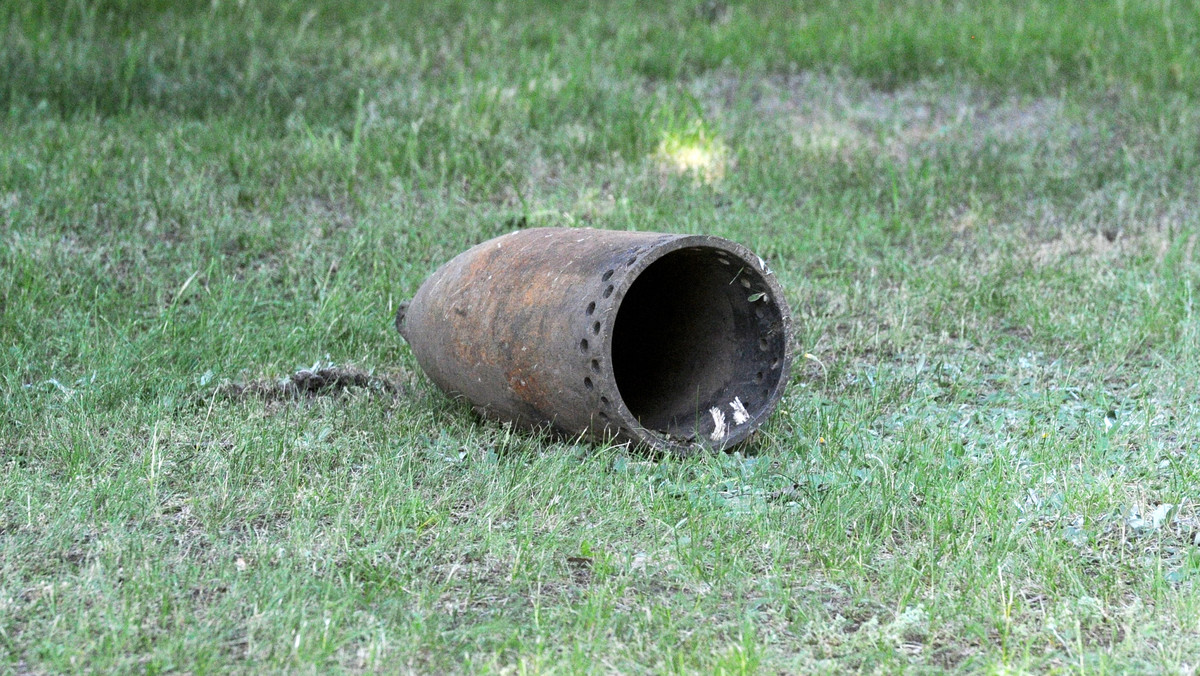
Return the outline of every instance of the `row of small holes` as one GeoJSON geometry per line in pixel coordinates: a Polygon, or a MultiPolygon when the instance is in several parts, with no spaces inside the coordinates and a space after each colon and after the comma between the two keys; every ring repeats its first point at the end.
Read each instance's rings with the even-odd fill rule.
{"type": "MultiPolygon", "coordinates": [[[[751,281],[746,277],[740,277],[739,282],[744,289],[750,290],[753,287],[751,281]]],[[[764,319],[766,315],[766,309],[760,304],[755,310],[756,317],[760,319],[764,319]]],[[[766,338],[760,338],[759,343],[759,349],[764,352],[769,350],[769,344],[766,338]]],[[[762,377],[761,371],[756,377],[757,382],[761,382],[762,377]]],[[[719,256],[719,260],[724,263],[729,263],[723,256],[719,256]]],[[[765,294],[760,298],[765,298],[765,294]]]]}
{"type": "MultiPolygon", "coordinates": [[[[584,377],[583,384],[588,391],[594,390],[595,385],[591,377],[584,377]]],[[[596,301],[591,301],[584,312],[588,316],[594,315],[596,308],[596,301]]],[[[590,368],[595,373],[601,372],[599,359],[591,359],[590,368]]],[[[600,321],[595,321],[592,325],[592,331],[593,335],[599,335],[602,325],[600,321]]],[[[609,269],[601,276],[601,281],[606,282],[614,275],[615,270],[609,269]]],[[[589,346],[587,338],[580,340],[580,351],[587,354],[589,346]]],[[[614,292],[614,286],[609,284],[603,293],[603,298],[608,298],[614,292]]],[[[599,412],[597,417],[605,423],[609,423],[609,416],[603,412],[599,412]]],[[[602,396],[601,401],[606,404],[608,403],[607,397],[602,396]]]]}
{"type": "MultiPolygon", "coordinates": [[[[765,319],[767,314],[765,303],[758,305],[755,309],[755,316],[759,319],[765,319]]],[[[759,341],[759,349],[763,351],[769,351],[769,344],[766,338],[762,337],[759,341]]],[[[752,283],[748,278],[742,277],[739,281],[741,285],[744,289],[752,289],[752,283]]],[[[757,384],[762,384],[766,378],[763,370],[756,373],[754,380],[757,384]]],[[[773,370],[778,368],[781,360],[775,359],[769,367],[773,370]]],[[[718,255],[719,262],[726,265],[730,265],[729,261],[722,255],[718,255]]],[[[769,390],[763,389],[761,393],[763,401],[767,400],[769,396],[769,390]]],[[[754,402],[748,399],[745,406],[753,408],[754,402]]]]}
{"type": "MultiPolygon", "coordinates": [[[[762,305],[755,308],[755,316],[760,319],[764,319],[766,315],[766,308],[762,305]]],[[[765,337],[759,339],[759,349],[764,352],[769,350],[769,344],[765,337]]],[[[749,289],[751,288],[751,284],[749,280],[745,278],[741,278],[741,283],[744,288],[749,289]]],[[[765,298],[765,291],[764,294],[761,298],[765,298]]]]}
{"type": "MultiPolygon", "coordinates": [[[[607,426],[610,421],[610,417],[605,411],[597,412],[597,418],[607,426]]],[[[591,359],[590,364],[591,370],[595,373],[600,373],[601,367],[598,359],[591,359]]],[[[609,284],[602,293],[602,297],[606,299],[610,297],[615,289],[615,285],[609,284]]],[[[616,272],[610,268],[601,276],[601,281],[608,282],[616,272]]],[[[586,316],[592,316],[596,309],[596,302],[589,303],[585,311],[586,316]]],[[[601,322],[597,321],[592,324],[592,333],[599,336],[602,326],[601,322]]],[[[584,377],[584,385],[589,391],[594,389],[595,385],[590,377],[584,377]]],[[[587,353],[589,346],[587,338],[580,341],[580,348],[582,352],[587,353]]],[[[606,407],[611,403],[607,396],[600,395],[600,403],[606,407]]],[[[633,256],[626,262],[626,266],[632,266],[638,261],[638,256],[633,256]]],[[[616,431],[619,434],[625,434],[625,429],[618,427],[616,431]]]]}
{"type": "MultiPolygon", "coordinates": [[[[759,319],[766,319],[767,311],[764,305],[759,305],[755,310],[755,316],[759,319]]],[[[717,259],[720,264],[727,266],[733,265],[724,253],[717,253],[717,259]]],[[[748,290],[752,289],[752,282],[746,277],[740,277],[739,282],[742,287],[748,290]]],[[[765,351],[769,350],[769,344],[765,337],[760,338],[759,345],[760,350],[765,351]]],[[[759,384],[763,384],[766,374],[762,371],[758,371],[755,376],[755,382],[759,384]]],[[[765,389],[761,393],[763,401],[766,401],[769,395],[769,390],[765,389]]],[[[777,359],[771,363],[770,369],[774,369],[778,368],[780,361],[777,359]]],[[[753,408],[755,402],[748,398],[745,404],[748,408],[753,408]]]]}

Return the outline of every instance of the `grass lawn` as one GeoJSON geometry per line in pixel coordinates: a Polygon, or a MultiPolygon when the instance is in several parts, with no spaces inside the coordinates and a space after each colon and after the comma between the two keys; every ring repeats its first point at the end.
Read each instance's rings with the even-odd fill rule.
{"type": "Polygon", "coordinates": [[[967,672],[1195,673],[1200,666],[1200,122],[1200,0],[767,3],[511,2],[0,1],[0,673],[123,672],[967,672]],[[747,244],[771,263],[795,313],[797,363],[781,407],[754,442],[728,454],[681,461],[527,435],[481,420],[431,386],[392,327],[393,312],[442,261],[519,224],[716,234],[747,244]]]}

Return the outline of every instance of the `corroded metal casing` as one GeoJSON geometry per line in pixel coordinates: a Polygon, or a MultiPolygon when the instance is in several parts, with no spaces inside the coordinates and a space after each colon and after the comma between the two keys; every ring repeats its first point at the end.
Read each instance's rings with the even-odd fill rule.
{"type": "Polygon", "coordinates": [[[551,427],[568,434],[632,442],[682,456],[706,449],[723,450],[743,440],[771,414],[783,394],[791,364],[790,314],[779,283],[761,258],[739,244],[713,236],[607,231],[591,229],[538,228],[518,231],[479,244],[441,266],[397,313],[396,324],[423,370],[446,393],[467,398],[481,414],[528,428],[551,427]]]}

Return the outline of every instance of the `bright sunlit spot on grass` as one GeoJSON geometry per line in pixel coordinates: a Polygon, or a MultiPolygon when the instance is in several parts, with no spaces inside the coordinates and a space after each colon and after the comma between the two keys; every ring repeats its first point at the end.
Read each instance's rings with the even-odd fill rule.
{"type": "Polygon", "coordinates": [[[685,130],[677,132],[665,132],[655,152],[655,158],[661,171],[665,173],[686,174],[693,174],[696,179],[708,184],[716,183],[724,178],[728,162],[728,149],[722,141],[708,132],[697,122],[685,130]]]}

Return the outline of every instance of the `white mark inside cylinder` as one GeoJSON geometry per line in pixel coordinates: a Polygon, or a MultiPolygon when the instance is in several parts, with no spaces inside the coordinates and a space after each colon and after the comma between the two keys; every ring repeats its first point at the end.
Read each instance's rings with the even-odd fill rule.
{"type": "Polygon", "coordinates": [[[745,423],[750,420],[750,416],[747,411],[744,404],[741,402],[739,397],[735,397],[735,399],[729,404],[733,412],[733,417],[735,425],[740,425],[745,423]]]}
{"type": "Polygon", "coordinates": [[[709,410],[714,422],[714,429],[709,438],[714,441],[722,441],[727,435],[725,416],[722,410],[718,407],[713,407],[709,410]]]}

